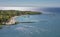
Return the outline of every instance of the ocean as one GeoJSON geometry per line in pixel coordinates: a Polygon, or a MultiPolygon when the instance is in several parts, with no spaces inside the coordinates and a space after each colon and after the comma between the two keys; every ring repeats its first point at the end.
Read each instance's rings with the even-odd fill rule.
{"type": "Polygon", "coordinates": [[[39,8],[34,9],[39,12],[39,11],[44,12],[42,14],[38,15],[23,15],[16,18],[17,21],[22,22],[36,22],[34,23],[19,23],[15,25],[5,26],[2,27],[2,29],[0,29],[0,37],[60,37],[60,8],[40,8],[42,9],[39,8]]]}

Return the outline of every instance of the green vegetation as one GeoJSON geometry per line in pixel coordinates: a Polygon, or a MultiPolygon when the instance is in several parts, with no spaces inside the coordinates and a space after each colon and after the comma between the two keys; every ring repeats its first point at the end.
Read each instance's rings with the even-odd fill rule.
{"type": "Polygon", "coordinates": [[[0,25],[2,25],[7,22],[8,22],[8,21],[11,17],[23,15],[30,15],[41,14],[41,12],[37,12],[29,11],[24,11],[12,10],[0,10],[0,25]]]}

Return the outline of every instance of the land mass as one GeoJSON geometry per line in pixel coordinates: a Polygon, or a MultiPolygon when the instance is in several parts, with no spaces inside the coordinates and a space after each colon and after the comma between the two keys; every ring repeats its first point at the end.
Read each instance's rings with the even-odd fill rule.
{"type": "Polygon", "coordinates": [[[14,21],[10,20],[12,17],[24,15],[32,15],[43,14],[41,12],[37,12],[31,11],[24,11],[12,10],[0,10],[0,25],[10,24],[9,23],[11,24],[11,22],[16,23],[14,21]]]}

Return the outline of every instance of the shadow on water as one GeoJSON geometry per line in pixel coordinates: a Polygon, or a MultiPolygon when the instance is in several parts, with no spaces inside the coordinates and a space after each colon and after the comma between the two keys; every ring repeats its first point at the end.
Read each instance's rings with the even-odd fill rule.
{"type": "Polygon", "coordinates": [[[2,25],[0,25],[0,29],[2,29],[2,25]]]}
{"type": "Polygon", "coordinates": [[[20,23],[37,23],[35,22],[17,22],[20,23]]]}
{"type": "Polygon", "coordinates": [[[0,27],[1,30],[3,28],[1,27],[0,27]]]}

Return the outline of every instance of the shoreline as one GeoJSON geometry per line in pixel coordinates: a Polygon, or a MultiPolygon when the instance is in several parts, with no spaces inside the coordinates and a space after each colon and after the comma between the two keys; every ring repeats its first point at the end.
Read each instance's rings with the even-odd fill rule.
{"type": "Polygon", "coordinates": [[[15,19],[16,18],[19,16],[24,15],[33,15],[42,14],[42,12],[38,12],[30,11],[23,11],[11,10],[0,10],[0,25],[13,24],[16,22],[15,19]]]}
{"type": "Polygon", "coordinates": [[[16,23],[15,17],[16,18],[20,16],[15,16],[11,18],[10,17],[9,22],[4,23],[7,25],[11,25],[16,23]]]}

